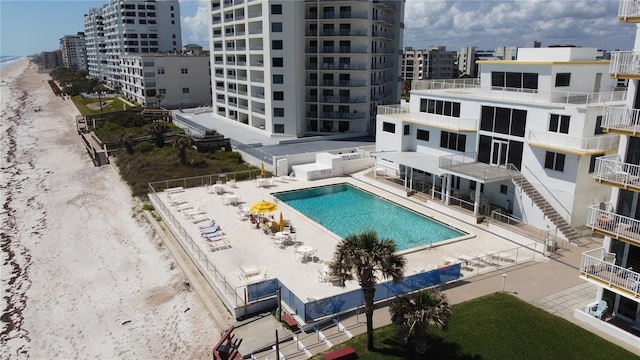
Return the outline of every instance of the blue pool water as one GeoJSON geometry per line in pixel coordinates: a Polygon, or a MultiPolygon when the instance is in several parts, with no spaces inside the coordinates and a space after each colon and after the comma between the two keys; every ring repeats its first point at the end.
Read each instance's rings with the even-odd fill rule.
{"type": "Polygon", "coordinates": [[[429,218],[348,184],[339,184],[328,186],[274,194],[277,198],[306,216],[343,238],[351,234],[356,234],[366,230],[375,230],[380,238],[390,238],[396,242],[398,251],[410,249],[419,246],[427,245],[462,236],[466,233],[429,218]]]}

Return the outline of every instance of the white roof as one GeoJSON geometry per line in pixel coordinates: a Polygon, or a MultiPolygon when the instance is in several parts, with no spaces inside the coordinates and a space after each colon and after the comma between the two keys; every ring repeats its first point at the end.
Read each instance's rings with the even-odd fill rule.
{"type": "Polygon", "coordinates": [[[416,152],[400,152],[395,151],[391,152],[379,152],[371,153],[371,156],[412,168],[434,174],[439,176],[447,172],[442,170],[439,167],[439,156],[435,156],[424,153],[416,152]]]}

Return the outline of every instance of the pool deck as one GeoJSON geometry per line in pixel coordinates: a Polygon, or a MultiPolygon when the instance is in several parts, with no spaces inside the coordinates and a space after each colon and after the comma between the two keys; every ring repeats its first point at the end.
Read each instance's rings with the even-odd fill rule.
{"type": "MultiPolygon", "coordinates": [[[[330,261],[340,238],[274,197],[272,193],[340,183],[349,183],[399,204],[405,207],[455,227],[470,234],[457,240],[444,242],[415,251],[402,251],[407,260],[405,274],[409,275],[434,268],[445,263],[445,259],[459,259],[466,256],[473,257],[482,252],[490,251],[494,252],[503,251],[519,258],[518,263],[529,260],[547,261],[541,254],[520,247],[534,243],[530,238],[520,242],[513,238],[509,239],[493,234],[474,224],[469,224],[431,209],[420,203],[385,188],[382,184],[359,173],[352,176],[309,181],[276,178],[272,185],[260,188],[252,181],[238,181],[233,186],[224,185],[225,194],[232,193],[240,197],[240,206],[248,206],[262,200],[278,203],[278,210],[269,214],[278,219],[281,211],[285,219],[290,220],[296,231],[296,241],[301,245],[310,246],[317,250],[316,259],[305,262],[299,261],[293,245],[281,247],[275,246],[260,229],[252,228],[249,221],[242,221],[238,215],[239,206],[225,205],[223,195],[208,192],[206,187],[189,188],[171,194],[185,203],[202,209],[207,219],[215,219],[219,224],[231,246],[211,252],[201,239],[198,225],[204,225],[207,220],[194,224],[184,216],[184,211],[178,211],[179,205],[170,205],[169,192],[159,192],[157,199],[163,203],[189,237],[195,240],[199,251],[182,246],[196,258],[206,254],[209,260],[227,280],[230,286],[225,289],[218,280],[212,285],[222,287],[218,293],[229,297],[227,303],[239,305],[239,295],[244,293],[245,282],[238,276],[240,267],[264,268],[270,278],[277,278],[303,300],[318,299],[360,288],[356,281],[347,282],[344,288],[319,280],[319,271],[325,261],[330,261]]],[[[166,224],[183,244],[184,236],[165,218],[166,224]]],[[[463,276],[470,276],[480,270],[467,265],[463,270],[463,276]]],[[[208,276],[216,280],[220,277],[212,272],[208,276]]],[[[168,216],[156,207],[161,217],[168,216]]]]}

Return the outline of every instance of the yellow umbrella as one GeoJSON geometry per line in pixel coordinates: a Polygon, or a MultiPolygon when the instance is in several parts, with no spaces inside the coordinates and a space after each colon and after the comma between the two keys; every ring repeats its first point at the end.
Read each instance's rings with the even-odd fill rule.
{"type": "Polygon", "coordinates": [[[283,216],[282,212],[280,212],[279,227],[279,228],[281,232],[284,231],[285,225],[283,216]]]}
{"type": "Polygon", "coordinates": [[[261,163],[261,176],[264,176],[265,172],[264,165],[264,163],[261,163]]]}
{"type": "Polygon", "coordinates": [[[277,205],[273,203],[263,200],[261,200],[261,201],[250,206],[250,211],[256,213],[267,213],[275,211],[278,209],[277,205]]]}

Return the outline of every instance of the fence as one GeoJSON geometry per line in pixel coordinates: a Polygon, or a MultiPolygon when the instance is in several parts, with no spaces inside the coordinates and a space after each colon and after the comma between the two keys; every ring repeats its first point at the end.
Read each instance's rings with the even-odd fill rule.
{"type": "MultiPolygon", "coordinates": [[[[305,301],[296,296],[288,287],[276,279],[272,279],[256,284],[247,285],[248,298],[252,301],[256,301],[276,296],[278,288],[281,287],[281,298],[284,303],[306,322],[312,322],[322,318],[353,310],[364,305],[364,299],[362,295],[362,289],[357,289],[344,293],[320,299],[313,299],[309,298],[305,301]]],[[[461,264],[453,264],[449,266],[404,277],[397,283],[389,281],[376,285],[374,301],[378,302],[426,288],[460,279],[461,269],[461,264]]]]}

